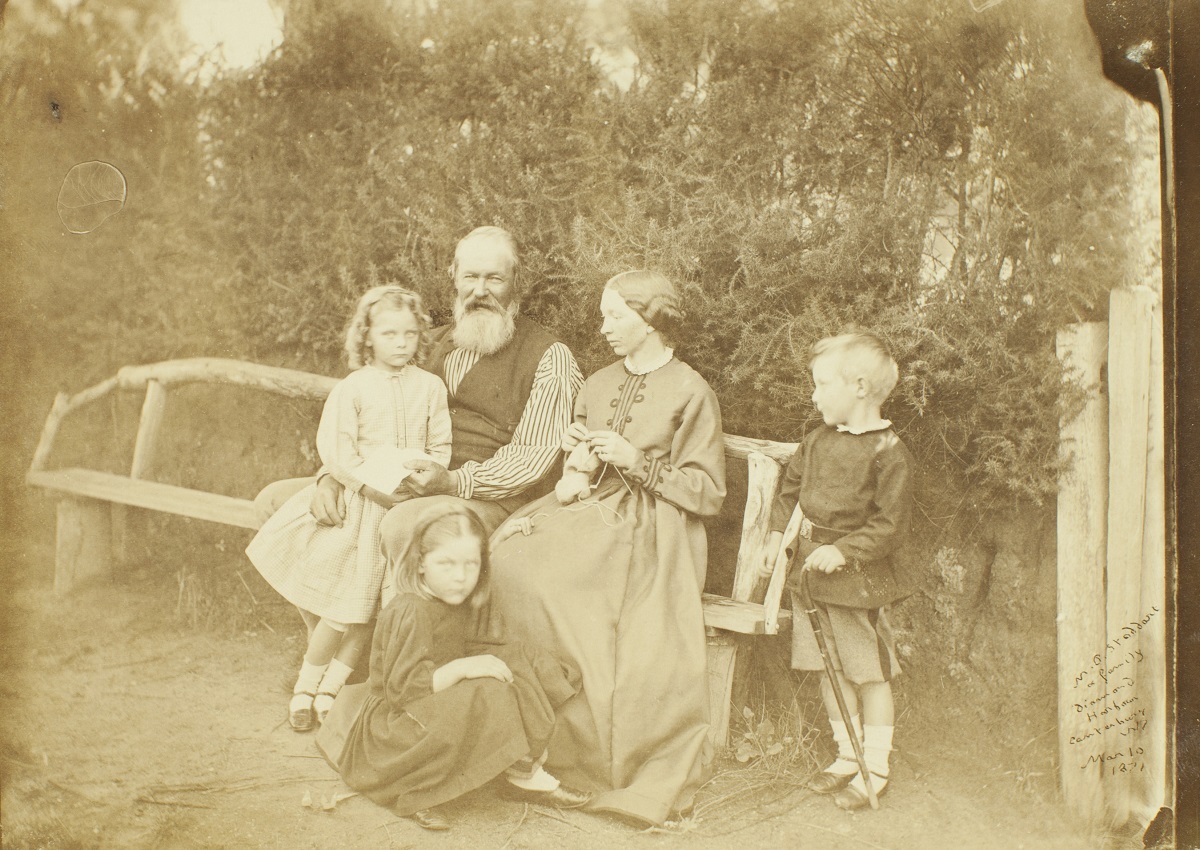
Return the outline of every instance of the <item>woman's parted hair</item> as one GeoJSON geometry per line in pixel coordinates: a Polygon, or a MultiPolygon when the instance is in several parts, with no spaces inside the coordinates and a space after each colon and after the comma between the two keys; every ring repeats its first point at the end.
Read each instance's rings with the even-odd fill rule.
{"type": "Polygon", "coordinates": [[[656,272],[644,270],[634,270],[618,274],[606,281],[605,288],[614,291],[646,322],[659,332],[668,346],[674,346],[678,341],[683,322],[683,314],[679,304],[679,296],[674,286],[668,278],[656,272]]]}
{"type": "Polygon", "coordinates": [[[347,354],[349,366],[355,370],[370,362],[367,338],[373,317],[385,309],[407,310],[415,317],[420,333],[420,341],[412,362],[418,365],[424,361],[431,320],[424,310],[422,300],[417,293],[396,285],[385,285],[372,288],[361,297],[347,328],[344,349],[347,354]]]}
{"type": "Polygon", "coordinates": [[[420,516],[409,541],[394,564],[388,566],[394,570],[393,585],[396,593],[412,593],[428,599],[432,598],[421,582],[420,569],[425,557],[432,551],[450,541],[470,537],[478,541],[480,548],[480,569],[477,584],[464,603],[476,610],[484,608],[490,596],[490,563],[487,531],[478,516],[466,507],[454,504],[433,507],[420,516]]]}

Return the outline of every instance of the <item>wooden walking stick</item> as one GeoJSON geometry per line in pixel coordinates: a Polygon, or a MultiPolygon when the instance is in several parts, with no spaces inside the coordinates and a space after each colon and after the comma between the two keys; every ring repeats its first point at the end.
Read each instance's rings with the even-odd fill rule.
{"type": "Polygon", "coordinates": [[[849,735],[864,784],[870,807],[877,810],[880,805],[872,784],[862,745],[859,739],[846,704],[821,625],[816,607],[811,597],[808,585],[809,570],[801,566],[800,592],[801,602],[807,613],[841,716],[849,735]]]}
{"type": "MultiPolygon", "coordinates": [[[[877,810],[879,806],[878,797],[873,788],[862,745],[858,738],[844,698],[817,612],[808,587],[808,569],[801,566],[800,595],[801,603],[806,610],[841,717],[850,737],[871,808],[877,810]]],[[[785,528],[776,557],[776,567],[773,572],[771,584],[781,580],[786,571],[780,568],[779,562],[788,558],[787,547],[800,536],[806,521],[798,501],[785,528]]],[[[792,628],[796,628],[797,624],[793,622],[792,628]]]]}

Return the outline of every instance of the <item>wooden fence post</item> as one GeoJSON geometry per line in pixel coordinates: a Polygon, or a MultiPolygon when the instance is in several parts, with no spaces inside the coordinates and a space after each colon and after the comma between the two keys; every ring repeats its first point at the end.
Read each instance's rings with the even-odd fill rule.
{"type": "Polygon", "coordinates": [[[1138,648],[1142,659],[1138,664],[1137,691],[1139,706],[1146,708],[1145,725],[1137,735],[1139,745],[1144,750],[1145,770],[1137,772],[1140,793],[1134,795],[1140,821],[1149,821],[1163,805],[1174,805],[1174,779],[1171,760],[1173,748],[1168,680],[1166,610],[1167,567],[1166,554],[1164,389],[1163,338],[1161,302],[1156,301],[1151,314],[1151,354],[1149,362],[1148,447],[1146,459],[1146,502],[1141,581],[1142,617],[1150,616],[1139,636],[1138,648]]]}
{"type": "Polygon", "coordinates": [[[1104,686],[1093,665],[1094,656],[1105,645],[1104,593],[1108,480],[1108,433],[1107,406],[1102,380],[1108,332],[1104,323],[1087,323],[1064,328],[1057,335],[1057,353],[1071,380],[1086,389],[1086,404],[1073,420],[1061,423],[1061,450],[1070,463],[1060,479],[1057,512],[1057,646],[1060,782],[1067,805],[1080,817],[1093,823],[1103,815],[1102,757],[1104,736],[1095,730],[1095,719],[1104,703],[1104,686]]]}
{"type": "Polygon", "coordinates": [[[1107,684],[1103,727],[1105,746],[1105,798],[1110,824],[1124,824],[1130,815],[1134,774],[1144,773],[1145,760],[1136,730],[1145,717],[1136,711],[1144,707],[1126,701],[1136,697],[1136,684],[1140,675],[1139,634],[1128,635],[1126,628],[1141,621],[1144,615],[1142,596],[1143,555],[1147,500],[1147,464],[1149,445],[1150,371],[1154,306],[1159,298],[1148,286],[1113,290],[1110,295],[1108,372],[1109,380],[1109,490],[1107,567],[1107,620],[1104,669],[1107,684]]]}

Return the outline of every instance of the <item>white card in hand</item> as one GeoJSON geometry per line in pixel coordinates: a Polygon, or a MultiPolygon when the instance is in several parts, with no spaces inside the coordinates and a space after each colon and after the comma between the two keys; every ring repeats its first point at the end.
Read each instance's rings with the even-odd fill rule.
{"type": "Polygon", "coordinates": [[[407,466],[407,462],[415,459],[434,460],[428,454],[416,448],[404,448],[385,447],[374,450],[357,470],[357,477],[366,485],[382,493],[391,494],[413,470],[407,466]]]}

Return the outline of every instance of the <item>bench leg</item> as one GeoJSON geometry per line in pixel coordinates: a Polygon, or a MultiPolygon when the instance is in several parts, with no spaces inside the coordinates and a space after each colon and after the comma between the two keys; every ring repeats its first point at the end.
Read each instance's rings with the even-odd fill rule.
{"type": "Polygon", "coordinates": [[[98,500],[65,496],[58,502],[57,513],[56,558],[54,588],[56,593],[66,593],[82,582],[98,578],[112,579],[111,548],[111,504],[98,500]]]}
{"type": "Polygon", "coordinates": [[[111,511],[111,525],[110,530],[112,558],[114,565],[118,566],[127,564],[131,561],[130,542],[127,525],[134,509],[124,504],[113,503],[110,507],[111,511]]]}
{"type": "Polygon", "coordinates": [[[710,712],[710,740],[716,749],[727,747],[729,732],[732,688],[738,648],[736,640],[727,634],[709,633],[707,650],[707,671],[709,690],[710,712]]]}

